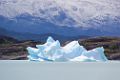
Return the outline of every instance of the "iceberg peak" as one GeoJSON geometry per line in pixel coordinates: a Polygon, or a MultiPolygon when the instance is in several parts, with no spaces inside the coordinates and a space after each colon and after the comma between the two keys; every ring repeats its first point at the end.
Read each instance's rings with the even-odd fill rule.
{"type": "Polygon", "coordinates": [[[56,41],[50,36],[49,36],[46,42],[51,42],[51,43],[56,41]]]}

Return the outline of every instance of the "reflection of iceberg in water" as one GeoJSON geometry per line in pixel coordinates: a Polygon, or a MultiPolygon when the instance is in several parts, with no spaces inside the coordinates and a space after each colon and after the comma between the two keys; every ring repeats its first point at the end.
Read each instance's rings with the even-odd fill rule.
{"type": "Polygon", "coordinates": [[[87,51],[83,46],[79,45],[78,41],[73,41],[66,45],[67,46],[61,47],[61,46],[59,41],[57,40],[55,41],[52,37],[48,37],[48,38],[45,44],[41,45],[36,45],[37,48],[28,47],[27,49],[29,54],[28,57],[30,60],[39,61],[107,61],[107,59],[105,55],[104,54],[104,48],[102,47],[96,48],[92,50],[87,51]]]}

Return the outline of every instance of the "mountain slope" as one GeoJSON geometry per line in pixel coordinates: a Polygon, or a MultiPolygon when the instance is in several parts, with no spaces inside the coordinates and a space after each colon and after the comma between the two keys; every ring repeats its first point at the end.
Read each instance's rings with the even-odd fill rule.
{"type": "Polygon", "coordinates": [[[86,35],[99,36],[107,35],[112,36],[120,36],[120,13],[120,1],[118,0],[67,0],[63,1],[59,0],[44,0],[46,1],[40,0],[1,0],[0,3],[0,26],[4,27],[3,28],[17,32],[21,32],[39,34],[47,34],[49,33],[58,34],[66,36],[86,35]]]}

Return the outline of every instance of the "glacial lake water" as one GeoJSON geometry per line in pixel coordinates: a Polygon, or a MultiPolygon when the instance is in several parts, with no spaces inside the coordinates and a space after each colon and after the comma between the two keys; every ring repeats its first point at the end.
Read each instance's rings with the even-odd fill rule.
{"type": "Polygon", "coordinates": [[[19,61],[15,60],[1,60],[0,63],[0,80],[120,80],[120,61],[116,61],[100,62],[36,62],[24,60],[19,61]]]}

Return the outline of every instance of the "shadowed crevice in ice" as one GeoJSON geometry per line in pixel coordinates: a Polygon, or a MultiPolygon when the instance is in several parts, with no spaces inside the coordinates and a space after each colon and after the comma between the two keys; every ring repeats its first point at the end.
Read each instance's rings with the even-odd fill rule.
{"type": "Polygon", "coordinates": [[[79,45],[78,41],[73,41],[66,45],[67,46],[61,47],[61,46],[59,41],[57,40],[55,41],[52,37],[48,37],[48,38],[45,44],[41,45],[36,45],[37,48],[28,47],[27,49],[29,54],[28,56],[29,60],[36,61],[57,61],[61,62],[66,61],[80,61],[84,62],[88,61],[86,62],[97,61],[106,61],[108,60],[104,54],[104,48],[102,47],[100,47],[87,51],[83,46],[79,45]]]}

